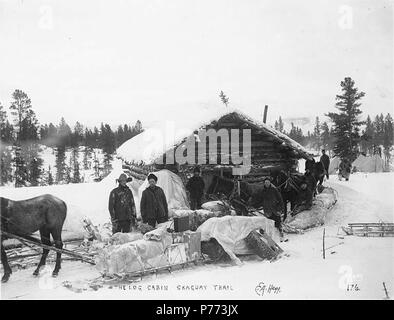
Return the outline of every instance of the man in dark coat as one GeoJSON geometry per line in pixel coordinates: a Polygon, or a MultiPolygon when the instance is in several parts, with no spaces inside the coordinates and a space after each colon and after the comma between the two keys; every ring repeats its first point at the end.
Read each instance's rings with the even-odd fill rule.
{"type": "Polygon", "coordinates": [[[280,193],[277,189],[271,182],[269,178],[266,178],[264,181],[263,187],[253,194],[252,195],[249,201],[250,205],[256,208],[262,207],[265,215],[270,219],[275,221],[275,227],[279,229],[280,235],[283,239],[282,224],[282,214],[284,214],[284,203],[282,197],[280,193]]]}
{"type": "Polygon", "coordinates": [[[119,186],[111,191],[109,198],[109,203],[108,208],[110,213],[112,224],[113,229],[113,233],[120,232],[126,233],[129,232],[132,226],[135,226],[136,218],[136,211],[135,204],[132,192],[126,184],[128,180],[126,174],[121,174],[118,179],[119,186]]]}
{"type": "Polygon", "coordinates": [[[294,209],[292,211],[291,215],[294,216],[300,212],[305,210],[309,210],[312,206],[313,193],[312,192],[308,187],[307,183],[306,178],[304,178],[301,183],[300,187],[300,191],[297,194],[294,205],[294,209]]]}
{"type": "Polygon", "coordinates": [[[204,192],[205,184],[203,180],[200,175],[200,170],[199,168],[195,168],[193,172],[193,177],[191,177],[186,185],[186,188],[190,195],[190,205],[192,210],[200,209],[201,207],[202,197],[204,192]]]}
{"type": "MultiPolygon", "coordinates": [[[[329,170],[330,160],[329,156],[325,153],[325,149],[322,149],[322,156],[320,157],[320,161],[323,165],[325,170],[325,174],[328,180],[329,178],[329,170]]],[[[321,180],[324,179],[324,175],[321,179],[321,180]]]]}
{"type": "Polygon", "coordinates": [[[168,207],[166,197],[163,190],[158,186],[156,185],[158,178],[153,174],[149,174],[148,177],[149,186],[143,191],[140,203],[140,207],[141,215],[143,223],[147,223],[153,227],[156,227],[156,223],[160,224],[161,223],[168,221],[168,207]]]}

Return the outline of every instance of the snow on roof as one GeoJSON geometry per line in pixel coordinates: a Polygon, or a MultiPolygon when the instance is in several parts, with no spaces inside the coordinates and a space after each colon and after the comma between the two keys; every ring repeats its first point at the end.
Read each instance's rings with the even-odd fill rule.
{"type": "Polygon", "coordinates": [[[147,129],[143,132],[123,143],[117,150],[117,156],[130,163],[142,163],[146,165],[151,165],[167,151],[179,145],[187,137],[191,135],[197,130],[201,129],[213,122],[218,120],[224,116],[233,113],[237,114],[240,118],[252,125],[261,129],[273,136],[292,149],[299,155],[304,158],[308,158],[312,156],[306,149],[286,135],[278,131],[264,123],[248,116],[241,111],[234,108],[205,108],[199,109],[199,113],[193,113],[188,117],[177,120],[164,121],[153,127],[147,129]]]}

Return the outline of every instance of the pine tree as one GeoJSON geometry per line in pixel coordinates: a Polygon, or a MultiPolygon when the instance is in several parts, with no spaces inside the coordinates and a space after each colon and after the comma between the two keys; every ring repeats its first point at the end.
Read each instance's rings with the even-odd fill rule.
{"type": "Polygon", "coordinates": [[[84,170],[86,170],[90,169],[90,163],[91,155],[92,151],[90,147],[86,146],[84,147],[83,156],[83,166],[84,170]]]}
{"type": "Polygon", "coordinates": [[[5,185],[8,183],[13,181],[12,167],[12,163],[13,159],[12,154],[10,148],[2,144],[0,144],[0,174],[1,172],[0,179],[0,185],[5,185]]]}
{"type": "Polygon", "coordinates": [[[27,94],[22,91],[17,89],[17,91],[16,89],[12,95],[13,99],[13,100],[10,107],[11,113],[15,118],[15,127],[16,127],[18,131],[17,140],[20,141],[20,137],[22,128],[22,122],[28,115],[28,113],[32,106],[31,105],[31,101],[28,97],[27,94]]]}
{"type": "Polygon", "coordinates": [[[320,150],[322,144],[321,141],[321,127],[319,117],[316,117],[314,131],[313,136],[314,134],[314,147],[318,150],[320,150]]]}
{"type": "Polygon", "coordinates": [[[294,125],[294,124],[292,121],[290,131],[288,135],[290,138],[303,145],[305,141],[303,134],[301,129],[294,125]]]}
{"type": "Polygon", "coordinates": [[[110,126],[107,124],[104,125],[102,122],[101,126],[100,145],[100,146],[105,154],[113,154],[116,149],[116,144],[115,135],[112,130],[110,126]]]}
{"type": "Polygon", "coordinates": [[[329,150],[330,142],[330,130],[328,125],[327,122],[323,122],[321,126],[321,140],[322,146],[324,149],[328,151],[329,150]]]}
{"type": "Polygon", "coordinates": [[[276,120],[274,125],[274,129],[279,131],[279,124],[277,120],[276,120]]]}
{"type": "Polygon", "coordinates": [[[43,163],[43,161],[40,157],[36,156],[38,157],[33,157],[31,161],[30,162],[30,170],[29,181],[32,187],[33,186],[37,186],[39,185],[41,180],[40,179],[42,172],[41,168],[43,163]]]}
{"type": "Polygon", "coordinates": [[[116,143],[117,147],[118,147],[124,143],[122,142],[125,142],[124,138],[124,134],[123,127],[122,125],[119,125],[116,132],[116,143]]]}
{"type": "Polygon", "coordinates": [[[48,167],[47,176],[47,184],[49,185],[53,185],[54,181],[53,176],[51,170],[51,166],[48,167]]]}
{"type": "Polygon", "coordinates": [[[0,139],[2,143],[7,144],[12,144],[13,142],[13,127],[8,120],[7,113],[1,103],[0,104],[0,139]]]}
{"type": "Polygon", "coordinates": [[[59,184],[63,183],[65,178],[66,171],[65,156],[65,147],[60,145],[56,148],[56,165],[55,163],[56,171],[56,183],[59,184]]]}
{"type": "Polygon", "coordinates": [[[220,91],[220,92],[219,96],[223,104],[225,104],[226,107],[228,107],[229,102],[229,98],[225,95],[223,91],[220,91]]]}
{"type": "Polygon", "coordinates": [[[383,143],[386,166],[387,170],[389,165],[391,158],[391,151],[393,146],[394,136],[393,124],[393,120],[390,114],[388,113],[385,118],[384,121],[384,136],[383,143]]]}
{"type": "Polygon", "coordinates": [[[58,142],[58,138],[57,129],[55,125],[53,123],[49,123],[48,128],[47,142],[46,140],[44,144],[50,147],[54,147],[56,146],[58,142]]]}
{"type": "Polygon", "coordinates": [[[71,146],[71,139],[72,133],[71,129],[63,117],[62,117],[57,129],[57,138],[58,140],[56,144],[59,146],[62,146],[67,147],[71,146]]]}
{"type": "Polygon", "coordinates": [[[28,176],[27,167],[23,157],[22,150],[21,146],[15,145],[12,147],[14,155],[13,160],[14,172],[14,176],[15,186],[16,188],[25,186],[28,180],[28,176]]]}
{"type": "Polygon", "coordinates": [[[375,138],[375,131],[374,126],[369,115],[368,114],[365,124],[365,128],[362,133],[361,138],[361,150],[366,154],[372,154],[373,152],[373,146],[375,138]]]}
{"type": "Polygon", "coordinates": [[[137,120],[135,125],[134,128],[136,134],[138,134],[144,131],[143,130],[142,124],[140,120],[137,120]]]}
{"type": "Polygon", "coordinates": [[[282,120],[281,116],[279,116],[278,126],[278,130],[283,133],[284,131],[284,124],[282,120]]]}
{"type": "Polygon", "coordinates": [[[346,158],[353,162],[358,155],[358,144],[360,140],[360,134],[359,136],[360,127],[363,122],[358,119],[362,112],[360,109],[361,104],[358,101],[365,96],[365,92],[359,92],[355,86],[355,82],[350,77],[346,77],[341,83],[342,94],[336,96],[336,107],[339,111],[339,113],[330,112],[327,116],[334,122],[334,132],[335,140],[334,153],[342,158],[346,158]]]}
{"type": "Polygon", "coordinates": [[[78,122],[77,121],[74,127],[74,130],[71,137],[71,146],[74,147],[80,146],[83,142],[83,138],[84,130],[83,125],[78,122]]]}
{"type": "Polygon", "coordinates": [[[100,146],[100,133],[99,129],[95,126],[93,130],[92,141],[92,147],[95,148],[99,148],[100,146]]]}
{"type": "Polygon", "coordinates": [[[71,160],[73,172],[72,181],[74,183],[80,183],[81,181],[79,166],[79,155],[78,148],[73,148],[71,156],[71,160]]]}

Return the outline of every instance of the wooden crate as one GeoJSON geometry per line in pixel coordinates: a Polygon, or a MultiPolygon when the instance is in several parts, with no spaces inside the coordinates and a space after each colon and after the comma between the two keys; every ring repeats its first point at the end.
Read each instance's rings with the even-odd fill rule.
{"type": "Polygon", "coordinates": [[[246,242],[251,249],[253,249],[258,256],[264,259],[273,260],[277,258],[279,254],[284,251],[273,241],[271,237],[266,234],[262,229],[258,230],[254,230],[245,238],[246,242]]]}

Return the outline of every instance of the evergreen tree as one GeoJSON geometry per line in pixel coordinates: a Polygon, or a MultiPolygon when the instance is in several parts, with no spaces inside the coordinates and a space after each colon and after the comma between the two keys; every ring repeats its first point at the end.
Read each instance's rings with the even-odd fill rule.
{"type": "Polygon", "coordinates": [[[28,180],[28,176],[27,167],[23,157],[22,150],[21,146],[15,145],[12,148],[14,155],[13,160],[14,172],[14,176],[15,186],[16,188],[25,186],[28,180]]]}
{"type": "Polygon", "coordinates": [[[223,91],[221,91],[219,95],[220,98],[223,104],[225,104],[226,107],[228,107],[229,102],[229,98],[225,95],[223,91]]]}
{"type": "Polygon", "coordinates": [[[13,100],[10,107],[11,113],[14,117],[14,122],[17,129],[17,140],[20,144],[21,141],[36,140],[37,138],[37,120],[34,112],[32,108],[31,101],[25,92],[17,89],[14,92],[12,96],[13,100]]]}
{"type": "Polygon", "coordinates": [[[30,169],[29,180],[31,186],[37,186],[39,185],[41,180],[40,179],[42,172],[41,168],[43,163],[43,161],[40,157],[36,156],[31,159],[29,169],[30,169]]]}
{"type": "Polygon", "coordinates": [[[315,125],[314,130],[314,134],[313,132],[314,138],[314,147],[318,150],[320,150],[322,144],[321,141],[321,127],[319,117],[316,117],[315,125]]]}
{"type": "Polygon", "coordinates": [[[0,185],[5,185],[10,182],[13,182],[12,165],[12,163],[13,159],[11,150],[4,145],[0,143],[0,174],[1,172],[0,179],[0,185]]]}
{"type": "Polygon", "coordinates": [[[91,157],[92,149],[90,147],[86,146],[84,147],[83,156],[83,166],[84,170],[86,170],[90,169],[90,160],[92,156],[91,157]]]}
{"type": "Polygon", "coordinates": [[[361,138],[361,150],[366,154],[372,154],[373,152],[373,146],[375,138],[375,131],[374,126],[369,115],[368,114],[365,124],[365,128],[362,133],[361,138]]]}
{"type": "Polygon", "coordinates": [[[2,143],[7,144],[12,144],[13,142],[13,127],[8,120],[7,113],[4,109],[0,102],[0,139],[2,143]]]}
{"type": "Polygon", "coordinates": [[[47,140],[45,144],[48,146],[53,147],[55,147],[56,146],[58,142],[58,138],[57,129],[55,125],[53,123],[49,123],[48,127],[48,131],[47,140]]]}
{"type": "Polygon", "coordinates": [[[51,166],[48,167],[47,176],[47,184],[49,185],[53,185],[54,181],[53,176],[51,170],[51,166]]]}
{"type": "Polygon", "coordinates": [[[56,183],[59,184],[64,182],[66,172],[65,155],[65,147],[60,145],[56,147],[56,165],[55,163],[56,171],[56,183]]]}
{"type": "Polygon", "coordinates": [[[118,147],[124,143],[125,142],[124,138],[125,139],[123,128],[123,126],[121,125],[119,125],[116,132],[116,146],[118,147]]]}
{"type": "Polygon", "coordinates": [[[279,116],[278,125],[278,130],[283,133],[284,131],[284,124],[282,120],[281,116],[279,116]]]}
{"type": "Polygon", "coordinates": [[[65,178],[64,180],[66,184],[67,184],[71,183],[73,179],[72,178],[72,158],[70,157],[68,165],[65,166],[65,178]]]}
{"type": "Polygon", "coordinates": [[[46,140],[48,139],[49,133],[49,126],[46,124],[42,125],[41,124],[39,131],[39,135],[40,141],[42,144],[46,144],[46,140]]]}
{"type": "Polygon", "coordinates": [[[355,86],[355,82],[350,77],[346,77],[341,83],[342,94],[336,96],[336,107],[339,111],[339,113],[330,112],[328,115],[334,124],[334,132],[335,140],[334,153],[342,158],[347,158],[351,161],[354,161],[357,156],[358,150],[358,144],[360,140],[360,133],[359,135],[360,127],[363,122],[359,120],[359,117],[362,112],[360,109],[361,104],[358,102],[366,94],[363,92],[359,92],[355,86]]]}
{"type": "Polygon", "coordinates": [[[322,147],[326,150],[328,151],[330,146],[330,130],[328,125],[327,122],[323,122],[321,126],[321,139],[322,147]]]}
{"type": "Polygon", "coordinates": [[[84,129],[82,125],[78,122],[77,121],[74,127],[74,131],[71,138],[71,146],[74,147],[82,145],[83,141],[84,129]]]}
{"type": "Polygon", "coordinates": [[[58,140],[56,144],[59,146],[67,147],[71,146],[71,139],[72,133],[71,129],[63,117],[62,117],[57,129],[57,138],[58,140]]]}
{"type": "Polygon", "coordinates": [[[115,135],[112,130],[110,126],[107,124],[104,125],[103,122],[101,125],[100,146],[105,154],[113,154],[116,149],[116,144],[115,135]]]}
{"type": "Polygon", "coordinates": [[[393,145],[394,136],[393,125],[393,120],[390,114],[388,113],[385,118],[384,121],[384,136],[383,143],[384,151],[386,166],[388,168],[390,160],[391,160],[391,152],[393,145]]]}
{"type": "Polygon", "coordinates": [[[79,155],[78,148],[73,148],[71,156],[72,162],[73,173],[72,182],[75,183],[80,183],[81,181],[79,165],[79,155]]]}
{"type": "Polygon", "coordinates": [[[134,128],[135,133],[138,134],[142,132],[143,132],[142,124],[140,120],[137,120],[135,125],[134,128]]]}
{"type": "Polygon", "coordinates": [[[92,147],[95,148],[99,148],[100,146],[100,133],[99,129],[95,126],[93,130],[92,141],[92,147]]]}
{"type": "Polygon", "coordinates": [[[290,131],[288,135],[290,138],[303,145],[305,141],[303,140],[305,140],[301,129],[294,125],[294,124],[292,121],[290,131]]]}

